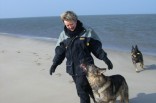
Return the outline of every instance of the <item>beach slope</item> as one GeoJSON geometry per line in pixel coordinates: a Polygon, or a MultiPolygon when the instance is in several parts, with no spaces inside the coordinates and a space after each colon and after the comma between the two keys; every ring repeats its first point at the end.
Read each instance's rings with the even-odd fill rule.
{"type": "MultiPolygon", "coordinates": [[[[57,67],[57,69],[53,75],[49,75],[49,69],[52,63],[52,59],[54,55],[55,42],[44,41],[40,40],[36,40],[28,38],[23,38],[1,35],[0,36],[0,103],[79,103],[79,99],[76,92],[75,86],[73,82],[71,77],[66,73],[65,64],[66,59],[62,64],[57,67]]],[[[130,103],[156,103],[156,56],[145,55],[143,54],[144,58],[145,70],[139,73],[136,73],[133,64],[132,64],[130,52],[125,52],[109,50],[105,50],[108,54],[108,56],[112,62],[114,66],[113,70],[107,70],[105,75],[109,75],[120,74],[124,76],[129,86],[130,103]]],[[[95,64],[100,67],[106,67],[105,62],[95,59],[95,64]]]]}

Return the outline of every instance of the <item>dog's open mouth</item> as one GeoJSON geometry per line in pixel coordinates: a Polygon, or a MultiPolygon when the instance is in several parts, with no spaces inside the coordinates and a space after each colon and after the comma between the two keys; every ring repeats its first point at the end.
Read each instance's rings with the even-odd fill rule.
{"type": "Polygon", "coordinates": [[[87,70],[87,69],[85,64],[81,64],[80,67],[80,69],[81,67],[86,74],[87,70]]]}

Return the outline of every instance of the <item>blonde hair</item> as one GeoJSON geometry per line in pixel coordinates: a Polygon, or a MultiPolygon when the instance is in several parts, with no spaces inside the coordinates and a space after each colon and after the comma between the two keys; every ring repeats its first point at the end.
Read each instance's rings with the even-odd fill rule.
{"type": "Polygon", "coordinates": [[[61,14],[61,20],[64,21],[64,20],[69,21],[77,21],[78,18],[76,14],[72,11],[67,11],[61,14]]]}

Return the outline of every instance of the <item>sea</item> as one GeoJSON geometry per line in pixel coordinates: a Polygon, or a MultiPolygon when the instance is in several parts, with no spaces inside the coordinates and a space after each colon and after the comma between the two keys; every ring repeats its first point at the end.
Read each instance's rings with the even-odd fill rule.
{"type": "MultiPolygon", "coordinates": [[[[100,38],[104,49],[108,49],[121,51],[130,52],[132,47],[133,46],[137,45],[140,50],[144,54],[146,54],[156,56],[156,14],[128,14],[124,15],[91,15],[79,16],[78,19],[83,22],[83,24],[88,26],[94,29],[97,34],[100,38]]],[[[58,38],[60,33],[63,29],[64,25],[59,16],[51,16],[47,17],[37,17],[17,18],[6,18],[0,19],[0,34],[6,35],[17,36],[26,38],[30,38],[43,40],[52,41],[56,42],[58,38]]]]}

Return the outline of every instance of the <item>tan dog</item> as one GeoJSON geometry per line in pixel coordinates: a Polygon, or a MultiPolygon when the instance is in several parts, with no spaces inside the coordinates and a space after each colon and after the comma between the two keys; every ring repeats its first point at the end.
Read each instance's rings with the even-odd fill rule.
{"type": "Polygon", "coordinates": [[[97,103],[115,103],[118,96],[122,97],[120,99],[120,101],[121,103],[126,102],[124,103],[129,103],[129,97],[128,86],[126,82],[124,77],[120,75],[106,76],[102,73],[107,70],[105,69],[107,68],[99,68],[96,66],[92,64],[81,64],[81,66],[80,67],[86,72],[87,78],[92,88],[94,95],[95,98],[97,103]]]}

